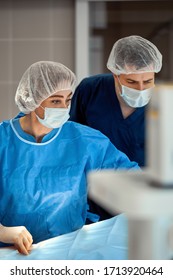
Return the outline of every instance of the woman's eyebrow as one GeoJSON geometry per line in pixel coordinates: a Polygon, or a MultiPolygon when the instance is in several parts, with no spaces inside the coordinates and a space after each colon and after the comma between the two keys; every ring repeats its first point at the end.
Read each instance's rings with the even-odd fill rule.
{"type": "MultiPolygon", "coordinates": [[[[53,98],[57,97],[60,98],[64,98],[64,95],[60,95],[56,94],[51,96],[48,98],[53,98]]],[[[72,91],[71,93],[66,97],[70,97],[72,95],[72,91]]]]}

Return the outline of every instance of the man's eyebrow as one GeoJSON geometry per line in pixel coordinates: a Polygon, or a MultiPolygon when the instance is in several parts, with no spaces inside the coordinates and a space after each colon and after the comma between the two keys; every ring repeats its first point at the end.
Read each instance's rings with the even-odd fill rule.
{"type": "Polygon", "coordinates": [[[155,78],[150,78],[146,80],[143,81],[146,82],[151,81],[155,78]]]}
{"type": "Polygon", "coordinates": [[[138,81],[128,78],[127,77],[127,81],[133,81],[137,82],[138,81]]]}
{"type": "MultiPolygon", "coordinates": [[[[63,97],[65,96],[56,94],[49,97],[50,98],[54,98],[56,97],[61,98],[65,98],[63,97]]],[[[72,95],[72,91],[71,93],[66,97],[70,97],[72,95]]]]}
{"type": "MultiPolygon", "coordinates": [[[[133,79],[127,78],[127,81],[139,82],[138,81],[133,79]]],[[[149,78],[149,79],[142,81],[145,82],[152,81],[153,79],[154,78],[149,78]]]]}

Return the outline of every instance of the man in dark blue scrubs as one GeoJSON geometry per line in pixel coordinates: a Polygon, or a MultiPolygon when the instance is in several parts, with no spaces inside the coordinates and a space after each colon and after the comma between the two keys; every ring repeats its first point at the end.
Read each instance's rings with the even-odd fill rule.
{"type": "MultiPolygon", "coordinates": [[[[147,40],[139,36],[134,35],[120,39],[114,44],[107,63],[107,68],[112,72],[109,74],[101,74],[83,79],[77,88],[72,99],[72,103],[70,115],[72,120],[99,130],[110,138],[111,142],[120,150],[127,154],[130,160],[138,162],[141,167],[145,166],[145,109],[150,99],[155,82],[155,74],[161,70],[162,64],[162,55],[154,44],[147,40]]],[[[94,203],[89,200],[90,209],[94,212],[100,215],[100,221],[110,217],[111,216],[94,203]]]]}

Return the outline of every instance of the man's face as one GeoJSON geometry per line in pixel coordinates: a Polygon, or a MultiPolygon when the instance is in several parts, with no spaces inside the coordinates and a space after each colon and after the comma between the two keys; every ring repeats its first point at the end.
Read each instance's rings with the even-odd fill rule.
{"type": "Polygon", "coordinates": [[[146,73],[134,74],[120,74],[117,78],[117,75],[114,75],[115,83],[118,84],[118,88],[122,88],[121,87],[120,83],[125,86],[138,90],[144,90],[150,88],[154,86],[155,78],[155,73],[153,72],[144,72],[146,73]]]}

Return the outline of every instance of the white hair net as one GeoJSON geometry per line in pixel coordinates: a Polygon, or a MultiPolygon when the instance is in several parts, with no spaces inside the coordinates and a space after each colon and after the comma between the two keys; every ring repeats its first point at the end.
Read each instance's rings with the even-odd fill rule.
{"type": "Polygon", "coordinates": [[[72,71],[62,64],[60,63],[49,61],[40,61],[31,65],[26,71],[23,75],[19,83],[16,93],[15,97],[15,101],[20,111],[27,114],[33,111],[38,107],[39,107],[42,102],[50,96],[59,91],[69,89],[73,92],[75,87],[76,79],[75,75],[72,71]]]}
{"type": "Polygon", "coordinates": [[[107,64],[107,68],[113,73],[117,75],[124,74],[135,74],[146,72],[153,72],[157,73],[161,70],[162,64],[162,55],[154,44],[147,40],[141,37],[136,35],[131,36],[122,38],[115,43],[111,51],[107,64]]]}

